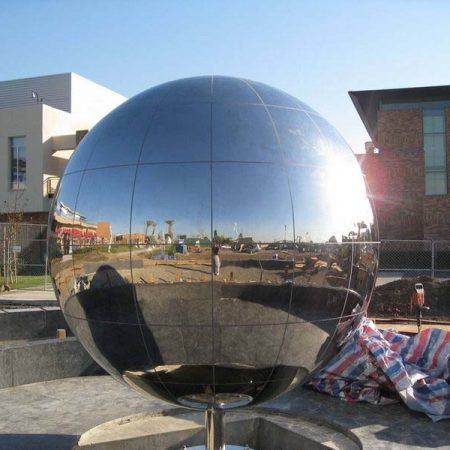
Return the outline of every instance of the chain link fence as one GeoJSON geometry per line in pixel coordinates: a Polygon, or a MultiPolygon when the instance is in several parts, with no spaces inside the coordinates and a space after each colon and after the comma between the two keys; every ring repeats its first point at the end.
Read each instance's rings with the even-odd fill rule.
{"type": "MultiPolygon", "coordinates": [[[[20,289],[47,290],[52,289],[49,274],[47,260],[47,245],[46,241],[47,225],[22,223],[15,224],[5,223],[0,223],[0,285],[6,284],[13,289],[20,289]]],[[[450,278],[450,241],[434,240],[383,240],[380,246],[380,261],[379,270],[383,272],[402,272],[401,277],[427,275],[431,277],[450,278]]]]}
{"type": "Polygon", "coordinates": [[[411,276],[426,275],[433,277],[450,277],[450,241],[432,240],[387,240],[381,241],[380,250],[380,260],[379,271],[406,272],[410,272],[411,276]]]}
{"type": "Polygon", "coordinates": [[[17,223],[0,223],[0,285],[7,285],[11,289],[27,289],[40,290],[51,289],[51,284],[48,276],[47,251],[47,243],[46,239],[47,231],[47,225],[39,224],[17,223]]]}

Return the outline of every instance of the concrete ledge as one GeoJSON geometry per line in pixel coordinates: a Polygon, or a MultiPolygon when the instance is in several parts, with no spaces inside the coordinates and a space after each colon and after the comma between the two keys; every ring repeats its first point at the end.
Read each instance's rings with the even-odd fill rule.
{"type": "MultiPolygon", "coordinates": [[[[267,411],[254,409],[227,412],[225,416],[226,428],[225,432],[227,444],[243,446],[248,445],[252,448],[260,450],[313,450],[334,449],[357,450],[363,447],[354,434],[346,430],[341,430],[333,424],[323,421],[319,423],[309,418],[267,411]]],[[[136,450],[147,448],[163,450],[171,450],[205,444],[204,413],[176,409],[162,414],[142,414],[121,418],[98,426],[83,434],[74,450],[117,450],[121,449],[136,450]]]]}
{"type": "Polygon", "coordinates": [[[55,337],[56,329],[61,328],[66,328],[69,333],[69,328],[59,307],[57,306],[46,306],[48,307],[31,308],[4,309],[0,315],[0,340],[31,339],[51,338],[55,337]]]}
{"type": "Polygon", "coordinates": [[[75,337],[70,337],[63,340],[56,339],[42,340],[25,343],[18,343],[0,345],[0,388],[3,388],[38,382],[98,373],[101,371],[75,337]]]}
{"type": "Polygon", "coordinates": [[[6,299],[1,296],[0,299],[0,307],[3,306],[27,306],[36,307],[57,306],[58,304],[59,303],[55,300],[30,300],[10,299],[6,299]]]}
{"type": "MultiPolygon", "coordinates": [[[[171,415],[175,407],[155,398],[142,396],[123,383],[119,383],[109,376],[71,378],[32,384],[4,389],[0,389],[0,449],[29,450],[72,450],[83,433],[103,423],[122,417],[144,413],[162,416],[171,415]]],[[[382,406],[363,403],[350,403],[302,388],[296,388],[259,408],[274,413],[284,413],[291,417],[302,417],[324,428],[329,428],[331,423],[341,433],[358,438],[357,444],[368,450],[433,450],[449,448],[450,420],[445,420],[435,423],[423,414],[411,411],[400,403],[382,406]]],[[[269,450],[280,450],[277,445],[269,450]]],[[[201,419],[198,433],[203,424],[201,419]]],[[[151,450],[161,450],[157,446],[151,450]]]]}

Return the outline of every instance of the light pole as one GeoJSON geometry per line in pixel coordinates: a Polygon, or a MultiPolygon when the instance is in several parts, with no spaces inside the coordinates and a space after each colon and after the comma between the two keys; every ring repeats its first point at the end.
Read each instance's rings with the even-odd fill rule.
{"type": "Polygon", "coordinates": [[[39,96],[37,92],[36,91],[32,91],[31,95],[34,100],[36,100],[36,103],[42,103],[42,98],[39,98],[39,96]]]}

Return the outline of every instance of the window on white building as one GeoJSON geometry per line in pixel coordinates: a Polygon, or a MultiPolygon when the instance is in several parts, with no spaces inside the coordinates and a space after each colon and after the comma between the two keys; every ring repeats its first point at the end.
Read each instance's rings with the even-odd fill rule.
{"type": "Polygon", "coordinates": [[[443,195],[447,194],[447,164],[446,147],[445,124],[445,109],[423,109],[423,128],[424,148],[425,170],[425,195],[443,195]]]}
{"type": "Polygon", "coordinates": [[[11,189],[15,190],[26,189],[26,140],[24,136],[19,137],[10,137],[11,172],[11,189]]]}

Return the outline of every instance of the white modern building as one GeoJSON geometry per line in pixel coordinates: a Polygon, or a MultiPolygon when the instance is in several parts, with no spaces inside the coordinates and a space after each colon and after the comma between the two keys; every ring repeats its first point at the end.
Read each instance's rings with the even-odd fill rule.
{"type": "Polygon", "coordinates": [[[0,215],[15,208],[25,213],[25,220],[31,222],[46,222],[54,191],[68,160],[81,139],[100,119],[117,106],[127,99],[123,96],[74,73],[65,73],[53,75],[6,81],[0,81],[0,215]]]}

